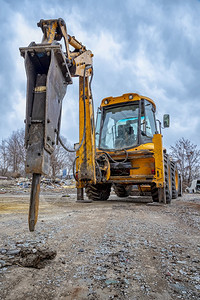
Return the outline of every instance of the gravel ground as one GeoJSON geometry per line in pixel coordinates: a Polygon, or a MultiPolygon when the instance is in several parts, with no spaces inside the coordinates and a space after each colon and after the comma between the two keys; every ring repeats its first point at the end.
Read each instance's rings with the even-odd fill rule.
{"type": "Polygon", "coordinates": [[[23,191],[11,193],[0,194],[1,233],[0,256],[0,299],[12,300],[53,299],[87,299],[91,300],[100,299],[159,299],[163,300],[176,299],[199,299],[200,293],[200,254],[199,219],[200,195],[186,194],[182,197],[172,201],[171,205],[163,205],[148,203],[149,199],[140,197],[118,198],[113,194],[107,202],[76,203],[75,189],[67,189],[67,196],[63,191],[43,191],[40,200],[40,213],[35,232],[28,232],[27,217],[29,193],[23,191]]]}

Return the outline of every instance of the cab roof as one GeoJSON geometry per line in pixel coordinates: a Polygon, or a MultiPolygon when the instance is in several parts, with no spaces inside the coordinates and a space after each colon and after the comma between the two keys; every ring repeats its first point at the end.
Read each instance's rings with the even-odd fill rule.
{"type": "Polygon", "coordinates": [[[121,96],[113,97],[107,97],[103,99],[101,103],[101,107],[104,107],[109,105],[113,105],[119,103],[127,102],[136,101],[140,100],[145,99],[151,103],[152,103],[156,110],[156,106],[153,100],[145,96],[140,95],[136,93],[126,93],[121,96]]]}

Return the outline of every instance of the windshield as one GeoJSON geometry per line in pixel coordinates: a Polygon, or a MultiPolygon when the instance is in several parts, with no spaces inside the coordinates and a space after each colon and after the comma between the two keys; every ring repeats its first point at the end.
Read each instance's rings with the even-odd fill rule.
{"type": "Polygon", "coordinates": [[[103,124],[101,132],[99,148],[103,149],[120,149],[127,148],[138,145],[138,123],[139,105],[138,101],[129,105],[110,108],[105,108],[103,116],[103,124]]]}

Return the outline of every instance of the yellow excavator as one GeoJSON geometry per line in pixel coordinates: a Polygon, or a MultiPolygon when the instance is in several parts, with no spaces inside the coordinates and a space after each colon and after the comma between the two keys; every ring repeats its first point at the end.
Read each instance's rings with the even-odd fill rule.
{"type": "MultiPolygon", "coordinates": [[[[181,193],[181,179],[175,163],[167,154],[162,144],[161,125],[160,120],[158,128],[155,116],[156,106],[152,99],[140,95],[136,93],[128,93],[118,97],[107,97],[103,99],[97,112],[96,125],[94,121],[93,101],[91,87],[93,72],[92,53],[73,36],[68,35],[65,21],[61,19],[41,20],[37,25],[42,29],[43,35],[42,42],[37,45],[34,41],[27,47],[20,48],[21,55],[24,57],[27,80],[25,145],[27,150],[26,161],[26,172],[32,174],[32,184],[29,211],[29,230],[34,231],[38,215],[40,185],[41,175],[49,174],[50,157],[59,142],[68,151],[76,151],[76,158],[74,164],[74,176],[76,180],[77,194],[77,201],[84,201],[84,189],[89,200],[105,200],[109,198],[112,186],[118,197],[126,197],[130,195],[133,185],[137,185],[140,191],[150,190],[154,202],[170,203],[172,198],[177,198],[181,193]],[[62,107],[62,103],[68,85],[73,83],[72,77],[79,77],[79,143],[75,144],[75,150],[67,149],[60,138],[60,131],[62,107]],[[65,52],[62,48],[61,39],[64,43],[65,52]]],[[[164,127],[169,127],[169,115],[164,115],[164,127]]]]}

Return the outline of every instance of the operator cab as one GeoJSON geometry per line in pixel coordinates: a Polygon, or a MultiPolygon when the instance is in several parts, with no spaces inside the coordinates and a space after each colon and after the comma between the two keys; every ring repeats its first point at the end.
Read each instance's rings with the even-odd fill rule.
{"type": "Polygon", "coordinates": [[[153,135],[157,132],[155,116],[155,110],[156,110],[154,102],[150,98],[143,97],[137,94],[126,94],[119,97],[112,98],[114,97],[107,98],[102,100],[101,106],[98,111],[97,115],[96,134],[96,145],[98,149],[107,150],[113,150],[128,149],[136,147],[142,144],[148,143],[152,142],[153,135]]]}

